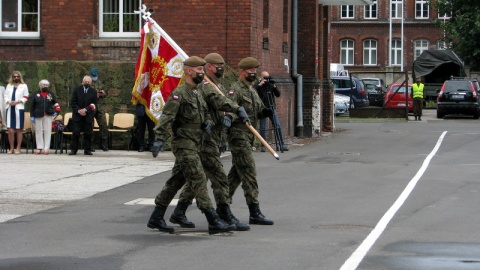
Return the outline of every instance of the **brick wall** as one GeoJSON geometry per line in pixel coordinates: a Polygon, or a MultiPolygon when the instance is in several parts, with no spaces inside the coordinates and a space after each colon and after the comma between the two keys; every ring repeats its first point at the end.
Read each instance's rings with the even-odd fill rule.
{"type": "MultiPolygon", "coordinates": [[[[217,52],[223,55],[227,63],[235,69],[241,58],[252,56],[258,58],[262,64],[258,70],[268,70],[278,83],[283,95],[277,99],[278,111],[284,135],[294,136],[297,111],[294,83],[290,75],[291,61],[291,0],[236,1],[214,0],[192,0],[188,1],[168,0],[146,0],[142,2],[152,11],[152,17],[176,42],[188,55],[197,55],[202,57],[211,52],[217,52]],[[264,49],[263,42],[269,40],[264,49]]],[[[41,1],[41,39],[0,39],[0,53],[3,57],[1,61],[66,61],[70,60],[101,63],[112,62],[135,63],[138,54],[139,38],[105,39],[98,36],[98,1],[61,0],[61,1],[41,1]]],[[[298,72],[304,76],[305,90],[304,108],[312,105],[311,98],[315,91],[319,91],[319,61],[326,61],[319,56],[319,44],[326,41],[323,35],[319,33],[323,26],[319,26],[318,21],[320,17],[318,0],[308,0],[299,2],[299,35],[298,72]]],[[[305,120],[311,130],[312,124],[311,113],[306,112],[305,120]]]]}

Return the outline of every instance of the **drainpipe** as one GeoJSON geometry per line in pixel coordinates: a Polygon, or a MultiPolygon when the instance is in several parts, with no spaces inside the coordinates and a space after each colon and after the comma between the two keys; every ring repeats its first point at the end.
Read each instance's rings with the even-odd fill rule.
{"type": "Polygon", "coordinates": [[[297,115],[296,136],[300,138],[304,138],[303,111],[303,79],[302,75],[297,73],[298,53],[298,0],[292,0],[292,62],[292,78],[296,84],[296,89],[297,111],[297,115]]]}

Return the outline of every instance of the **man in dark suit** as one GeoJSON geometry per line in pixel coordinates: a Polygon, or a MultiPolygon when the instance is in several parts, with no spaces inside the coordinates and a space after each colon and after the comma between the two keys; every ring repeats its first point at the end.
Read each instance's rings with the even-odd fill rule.
{"type": "Polygon", "coordinates": [[[76,155],[78,148],[80,136],[80,132],[84,132],[84,155],[92,155],[91,149],[91,145],[93,130],[94,117],[98,99],[97,96],[97,90],[91,87],[92,79],[89,75],[84,76],[82,85],[75,88],[72,95],[70,103],[72,108],[72,139],[70,155],[76,155]]]}

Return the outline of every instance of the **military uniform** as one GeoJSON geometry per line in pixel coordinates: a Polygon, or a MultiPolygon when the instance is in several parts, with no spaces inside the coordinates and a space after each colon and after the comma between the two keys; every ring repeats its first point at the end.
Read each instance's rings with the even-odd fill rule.
{"type": "MultiPolygon", "coordinates": [[[[100,148],[105,151],[108,151],[108,126],[107,124],[105,110],[104,111],[106,93],[103,95],[99,95],[98,98],[97,107],[95,113],[95,118],[98,124],[101,139],[100,148]]],[[[97,68],[93,68],[89,70],[92,78],[92,86],[100,92],[100,90],[103,90],[103,84],[99,81],[97,77],[99,72],[97,68]],[[98,80],[93,80],[95,77],[98,80]]]]}
{"type": "MultiPolygon", "coordinates": [[[[166,226],[163,220],[163,216],[166,208],[170,203],[180,188],[187,182],[196,198],[197,206],[206,215],[209,222],[209,232],[213,233],[232,230],[234,227],[227,224],[220,220],[215,212],[207,190],[207,180],[201,160],[200,153],[205,136],[208,136],[203,129],[207,130],[206,124],[211,120],[208,112],[209,108],[206,102],[205,97],[212,99],[211,94],[212,90],[205,92],[200,90],[197,85],[193,86],[187,83],[183,83],[172,92],[164,108],[158,123],[155,128],[155,140],[165,142],[170,136],[170,123],[172,123],[173,137],[171,143],[172,151],[176,158],[174,167],[172,170],[172,175],[167,181],[163,189],[155,198],[156,209],[150,219],[148,226],[151,228],[157,228],[164,231],[173,231],[173,228],[166,226]],[[162,219],[158,220],[161,215],[162,219]]],[[[196,66],[205,61],[198,57],[192,57],[183,62],[186,65],[191,62],[190,66],[196,66]]],[[[216,108],[228,111],[237,110],[231,102],[222,102],[222,105],[216,108]]],[[[213,88],[205,83],[199,87],[208,88],[213,88]]],[[[220,103],[219,99],[215,99],[220,103]]]]}
{"type": "MultiPolygon", "coordinates": [[[[255,139],[253,134],[249,131],[245,124],[239,121],[235,121],[232,125],[228,132],[228,141],[232,156],[232,166],[228,174],[230,200],[231,200],[237,188],[241,183],[250,212],[250,224],[257,224],[272,225],[274,222],[266,218],[261,213],[259,209],[259,200],[258,202],[259,190],[257,180],[256,167],[252,152],[252,147],[255,139]]],[[[231,99],[245,108],[252,126],[257,126],[260,118],[267,118],[266,111],[272,112],[265,107],[257,92],[248,81],[241,79],[233,84],[227,95],[231,99]]],[[[241,60],[239,64],[240,68],[245,70],[258,67],[259,63],[255,58],[248,57],[241,60]]]]}

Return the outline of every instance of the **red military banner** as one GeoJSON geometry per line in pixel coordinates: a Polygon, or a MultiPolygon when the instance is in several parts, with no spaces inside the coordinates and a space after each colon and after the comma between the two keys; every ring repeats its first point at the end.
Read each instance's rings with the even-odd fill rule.
{"type": "Polygon", "coordinates": [[[135,84],[132,93],[132,103],[137,105],[138,101],[146,107],[146,112],[156,124],[163,110],[164,105],[172,90],[177,87],[180,82],[183,75],[183,62],[186,58],[185,54],[176,50],[170,43],[168,39],[163,36],[154,22],[147,22],[141,32],[141,37],[140,50],[135,71],[135,84]]]}

